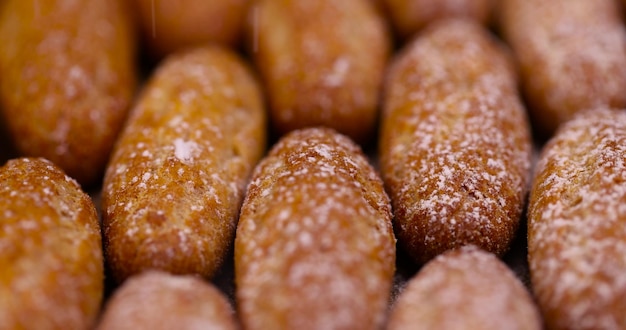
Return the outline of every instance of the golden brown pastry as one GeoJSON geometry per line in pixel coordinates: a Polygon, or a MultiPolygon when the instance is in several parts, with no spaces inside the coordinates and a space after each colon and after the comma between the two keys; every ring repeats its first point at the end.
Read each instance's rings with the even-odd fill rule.
{"type": "Polygon", "coordinates": [[[195,276],[189,275],[173,275],[164,272],[152,270],[139,274],[128,279],[121,287],[116,290],[108,301],[100,321],[96,329],[101,330],[143,329],[150,330],[166,330],[175,329],[198,330],[202,329],[231,330],[237,329],[234,312],[225,296],[212,285],[195,276]]]}
{"type": "Polygon", "coordinates": [[[93,184],[99,181],[118,132],[121,128],[134,93],[135,83],[135,40],[127,12],[119,1],[101,0],[79,1],[67,0],[39,1],[7,0],[0,2],[0,81],[0,106],[13,139],[20,153],[24,155],[45,157],[61,167],[69,175],[83,184],[93,184]]]}
{"type": "Polygon", "coordinates": [[[542,322],[540,314],[530,294],[511,270],[494,255],[471,245],[449,251],[437,257],[425,265],[414,278],[407,283],[392,309],[387,327],[388,330],[417,329],[518,329],[522,330],[542,329],[542,322]]]}
{"type": "Polygon", "coordinates": [[[562,126],[544,148],[539,160],[529,202],[528,219],[528,254],[532,286],[549,329],[621,329],[626,328],[626,250],[626,112],[619,110],[596,109],[579,115],[562,126]]]}
{"type": "Polygon", "coordinates": [[[523,87],[533,123],[545,135],[551,135],[558,126],[569,119],[579,111],[598,106],[626,107],[626,34],[617,0],[611,0],[502,0],[500,4],[499,19],[504,38],[511,46],[519,63],[523,87]]]}
{"type": "Polygon", "coordinates": [[[281,134],[295,129],[320,125],[330,127],[363,143],[372,139],[375,129],[378,112],[379,91],[390,48],[389,36],[383,20],[371,2],[366,0],[316,0],[259,0],[251,7],[248,44],[251,54],[264,81],[270,105],[271,120],[275,129],[281,134]]]}
{"type": "Polygon", "coordinates": [[[472,243],[500,256],[507,251],[517,229],[528,185],[531,151],[530,128],[523,108],[517,94],[514,70],[504,49],[480,26],[470,21],[456,20],[444,20],[431,26],[417,39],[403,50],[390,69],[386,85],[380,143],[381,170],[395,211],[394,226],[399,242],[414,260],[422,263],[449,249],[472,243]]]}
{"type": "Polygon", "coordinates": [[[103,188],[103,217],[105,253],[113,275],[119,281],[146,268],[156,268],[179,274],[194,273],[209,277],[218,269],[234,239],[235,228],[239,209],[250,172],[265,150],[265,115],[259,85],[244,62],[232,51],[215,46],[187,51],[168,58],[156,71],[148,82],[119,139],[106,173],[103,188]]]}
{"type": "Polygon", "coordinates": [[[385,6],[389,14],[390,20],[399,35],[404,39],[408,39],[430,23],[439,20],[449,18],[460,18],[471,19],[484,25],[487,24],[491,14],[494,0],[380,0],[385,6]]]}
{"type": "Polygon", "coordinates": [[[0,170],[0,329],[88,329],[92,327],[98,313],[103,295],[104,277],[100,230],[96,210],[89,196],[82,191],[76,181],[68,177],[54,164],[42,158],[19,158],[7,162],[0,170]]]}
{"type": "Polygon", "coordinates": [[[392,231],[390,206],[381,181],[356,144],[346,137],[326,128],[310,128],[292,132],[282,138],[256,168],[243,205],[235,243],[235,275],[238,310],[243,327],[247,329],[379,329],[384,322],[395,266],[395,239],[392,231]]]}
{"type": "Polygon", "coordinates": [[[211,43],[216,43],[229,46],[234,46],[238,44],[242,35],[245,18],[250,0],[179,0],[175,1],[163,0],[134,0],[138,18],[147,44],[155,56],[163,56],[178,50],[189,47],[207,45],[211,43]]]}

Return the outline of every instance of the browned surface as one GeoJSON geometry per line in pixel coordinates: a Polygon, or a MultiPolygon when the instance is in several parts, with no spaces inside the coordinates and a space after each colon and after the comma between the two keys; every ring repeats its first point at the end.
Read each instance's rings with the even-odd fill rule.
{"type": "Polygon", "coordinates": [[[237,289],[236,296],[241,321],[245,329],[376,329],[383,325],[394,272],[395,242],[391,225],[391,209],[381,181],[357,146],[347,138],[327,129],[309,129],[291,133],[278,142],[255,170],[242,210],[235,245],[235,273],[237,289]]]}
{"type": "Polygon", "coordinates": [[[551,329],[626,329],[626,252],[626,111],[599,110],[581,115],[561,127],[545,147],[537,165],[537,173],[530,196],[528,216],[528,247],[531,276],[533,290],[542,309],[547,326],[551,329]]]}
{"type": "Polygon", "coordinates": [[[513,68],[506,53],[483,28],[469,21],[447,20],[432,26],[414,42],[404,49],[390,69],[386,87],[380,142],[381,169],[395,211],[394,228],[399,242],[415,260],[422,263],[449,249],[467,244],[474,244],[501,256],[507,251],[518,227],[529,180],[531,151],[530,128],[523,107],[518,99],[513,68]]]}
{"type": "Polygon", "coordinates": [[[373,141],[376,124],[379,90],[390,49],[389,35],[384,22],[372,3],[362,0],[317,0],[259,0],[251,9],[248,36],[248,44],[251,54],[264,81],[270,105],[272,124],[281,134],[299,128],[322,125],[333,128],[361,142],[373,141]]]}
{"type": "Polygon", "coordinates": [[[172,275],[164,272],[154,271],[147,271],[128,279],[114,294],[108,301],[97,329],[102,330],[144,329],[157,330],[183,329],[192,330],[210,329],[215,330],[237,330],[237,325],[232,307],[222,293],[212,285],[195,276],[187,275],[172,275]]]}
{"type": "Polygon", "coordinates": [[[500,0],[379,0],[384,6],[389,14],[390,20],[399,35],[403,38],[408,39],[427,25],[437,20],[448,18],[462,18],[471,19],[482,24],[486,25],[490,17],[494,1],[500,0]]]}
{"type": "Polygon", "coordinates": [[[135,80],[134,58],[135,40],[127,15],[117,1],[100,0],[86,1],[59,0],[51,1],[36,1],[8,0],[0,3],[0,78],[0,104],[10,133],[20,153],[24,155],[45,157],[61,167],[72,177],[84,184],[93,184],[99,180],[115,139],[125,117],[134,92],[135,80]]]}
{"type": "Polygon", "coordinates": [[[243,30],[245,17],[250,0],[178,0],[174,1],[166,0],[133,0],[137,11],[140,25],[147,43],[154,55],[163,56],[186,47],[206,45],[210,43],[216,43],[233,46],[239,43],[243,30]]]}
{"type": "Polygon", "coordinates": [[[170,57],[156,71],[146,85],[117,144],[105,176],[103,190],[103,216],[105,252],[114,277],[121,280],[146,268],[157,268],[176,273],[195,273],[211,277],[222,263],[232,243],[240,205],[250,172],[265,150],[265,114],[258,84],[246,66],[234,52],[216,46],[193,50],[170,57]]]}
{"type": "Polygon", "coordinates": [[[485,330],[516,329],[523,330],[542,329],[542,320],[529,292],[510,269],[494,255],[472,246],[468,246],[444,253],[425,265],[416,276],[409,281],[396,302],[391,312],[387,329],[391,330],[416,329],[481,329],[485,330]]]}
{"type": "Polygon", "coordinates": [[[100,307],[103,291],[103,263],[100,233],[96,211],[90,197],[82,192],[78,184],[50,162],[36,158],[12,160],[0,168],[0,286],[0,329],[88,329],[94,322],[100,307]]]}
{"type": "Polygon", "coordinates": [[[504,0],[500,3],[499,20],[503,35],[514,51],[519,64],[523,88],[529,107],[535,129],[551,135],[558,126],[569,119],[579,111],[598,106],[626,107],[626,32],[617,0],[550,0],[504,0]]]}

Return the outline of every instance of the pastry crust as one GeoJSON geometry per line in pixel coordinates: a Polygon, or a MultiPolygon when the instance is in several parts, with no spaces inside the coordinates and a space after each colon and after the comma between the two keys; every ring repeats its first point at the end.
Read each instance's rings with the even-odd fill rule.
{"type": "Polygon", "coordinates": [[[626,162],[626,112],[622,110],[597,109],[577,115],[575,119],[564,124],[544,148],[540,157],[529,201],[528,218],[528,256],[533,291],[542,310],[548,329],[622,329],[626,327],[626,254],[626,162]]]}
{"type": "Polygon", "coordinates": [[[196,273],[210,278],[219,267],[233,242],[238,213],[248,178],[254,166],[264,153],[266,120],[259,86],[244,62],[231,51],[217,46],[192,50],[172,56],[161,65],[147,84],[119,139],[105,176],[103,188],[103,224],[106,256],[114,277],[119,281],[146,268],[156,268],[179,274],[196,273]]]}
{"type": "Polygon", "coordinates": [[[404,49],[392,65],[387,78],[381,134],[379,142],[381,169],[395,211],[394,226],[399,242],[414,260],[423,263],[449,249],[468,244],[473,244],[501,256],[508,250],[519,223],[530,175],[531,142],[529,124],[517,94],[514,71],[505,50],[480,26],[470,21],[446,20],[433,24],[418,38],[404,49]]]}
{"type": "Polygon", "coordinates": [[[326,128],[311,128],[293,132],[282,138],[256,168],[242,210],[235,243],[235,265],[236,295],[241,321],[245,329],[378,329],[383,325],[395,267],[395,240],[392,229],[390,204],[381,181],[356,144],[344,136],[326,128]]]}
{"type": "Polygon", "coordinates": [[[264,81],[269,101],[272,124],[280,135],[295,129],[316,126],[330,127],[362,143],[371,142],[374,136],[378,114],[378,105],[383,74],[390,51],[390,38],[382,17],[371,2],[360,0],[259,0],[251,7],[248,34],[248,43],[251,55],[264,81]]]}
{"type": "Polygon", "coordinates": [[[0,170],[0,291],[0,326],[5,329],[88,329],[93,326],[99,310],[103,295],[104,279],[100,230],[96,210],[89,196],[82,191],[77,183],[49,161],[39,158],[19,158],[7,162],[0,170]]]}
{"type": "Polygon", "coordinates": [[[145,329],[160,330],[178,329],[199,330],[204,329],[227,330],[234,330],[238,328],[234,316],[234,311],[224,295],[212,285],[195,276],[189,275],[173,275],[159,271],[151,270],[129,278],[121,287],[117,289],[108,301],[100,321],[96,329],[101,330],[145,329]]]}
{"type": "Polygon", "coordinates": [[[121,129],[134,94],[136,82],[135,55],[135,37],[128,14],[120,1],[102,0],[79,1],[65,0],[37,1],[5,0],[0,3],[0,73],[2,80],[0,87],[0,106],[12,138],[20,154],[47,158],[59,166],[69,175],[84,185],[95,184],[100,179],[117,135],[121,129]]]}
{"type": "Polygon", "coordinates": [[[459,249],[449,251],[437,257],[424,266],[415,277],[408,282],[395,303],[391,312],[387,330],[417,329],[517,329],[521,330],[542,329],[542,322],[540,314],[530,294],[511,270],[494,255],[473,246],[466,246],[459,249]]]}
{"type": "Polygon", "coordinates": [[[621,108],[626,106],[626,31],[622,21],[619,3],[614,0],[550,0],[502,0],[498,11],[502,35],[514,50],[520,69],[522,85],[533,123],[537,130],[550,137],[560,124],[572,118],[575,113],[590,108],[603,106],[621,108]]]}

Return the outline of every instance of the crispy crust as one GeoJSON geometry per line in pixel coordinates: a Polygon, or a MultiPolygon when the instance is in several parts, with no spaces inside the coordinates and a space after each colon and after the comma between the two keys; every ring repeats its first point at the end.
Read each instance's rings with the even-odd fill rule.
{"type": "Polygon", "coordinates": [[[51,1],[33,1],[7,0],[0,3],[0,70],[2,77],[0,88],[0,105],[13,140],[20,153],[24,155],[45,157],[61,167],[69,175],[83,184],[94,184],[101,176],[117,135],[122,126],[133,97],[136,83],[135,70],[135,38],[127,13],[119,2],[106,0],[80,1],[59,0],[51,1]]]}
{"type": "Polygon", "coordinates": [[[143,31],[145,41],[155,56],[163,56],[188,47],[204,45],[210,43],[217,43],[230,46],[234,46],[239,43],[243,32],[245,18],[250,0],[215,0],[211,1],[199,0],[158,1],[150,0],[133,0],[138,15],[139,23],[143,31]]]}
{"type": "Polygon", "coordinates": [[[453,18],[460,18],[471,19],[484,25],[487,24],[491,14],[494,0],[439,0],[435,1],[431,0],[380,0],[385,5],[391,21],[399,35],[404,39],[408,39],[430,23],[440,19],[453,18]]]}
{"type": "Polygon", "coordinates": [[[117,289],[109,300],[97,328],[98,330],[147,329],[179,329],[198,330],[203,329],[226,330],[236,330],[237,326],[234,316],[234,312],[225,296],[211,284],[197,277],[189,275],[172,275],[168,273],[152,270],[129,278],[121,287],[117,289]]]}
{"type": "Polygon", "coordinates": [[[316,0],[260,0],[253,5],[249,17],[248,42],[252,57],[264,80],[269,100],[273,126],[282,134],[295,129],[320,125],[333,128],[359,142],[372,140],[378,115],[377,108],[384,69],[390,52],[390,40],[384,21],[372,3],[360,0],[316,0]]]}
{"type": "Polygon", "coordinates": [[[82,191],[77,183],[49,161],[38,158],[20,158],[8,162],[0,171],[0,262],[0,324],[7,329],[87,329],[92,326],[99,310],[103,294],[104,278],[100,230],[96,210],[90,198],[82,191]]]}
{"type": "Polygon", "coordinates": [[[449,251],[437,257],[424,266],[402,291],[391,312],[387,330],[413,329],[507,329],[542,329],[542,322],[540,314],[532,299],[531,295],[511,270],[494,255],[473,246],[466,246],[459,249],[449,251]]]}
{"type": "Polygon", "coordinates": [[[290,133],[278,142],[263,161],[256,167],[242,210],[235,245],[235,271],[238,308],[243,326],[248,329],[377,329],[383,324],[395,267],[395,239],[392,231],[390,206],[381,181],[354,142],[330,129],[313,128],[290,133]]]}
{"type": "Polygon", "coordinates": [[[239,209],[250,172],[265,150],[265,114],[258,84],[244,63],[231,51],[214,46],[189,51],[170,57],[156,72],[148,83],[117,144],[105,176],[103,190],[103,220],[106,257],[115,278],[121,280],[145,268],[157,268],[180,274],[195,273],[210,277],[218,268],[232,243],[239,209]]]}
{"type": "Polygon", "coordinates": [[[626,325],[626,253],[626,158],[626,113],[622,110],[598,109],[578,115],[574,120],[563,125],[545,147],[537,165],[537,171],[530,197],[528,215],[528,242],[529,264],[533,289],[549,329],[623,329],[626,325]]]}
{"type": "Polygon", "coordinates": [[[523,89],[528,103],[534,126],[545,134],[551,135],[560,124],[570,119],[579,111],[595,107],[604,106],[621,108],[626,105],[626,32],[621,17],[621,8],[616,0],[550,0],[504,0],[500,3],[499,18],[503,36],[513,49],[519,63],[523,89]]]}
{"type": "Polygon", "coordinates": [[[514,73],[506,53],[483,28],[469,21],[447,20],[434,24],[403,51],[392,65],[387,81],[380,141],[381,171],[394,206],[396,234],[400,243],[417,262],[425,262],[446,250],[468,244],[473,244],[500,255],[507,251],[518,226],[530,176],[531,141],[529,124],[517,94],[514,73]]]}

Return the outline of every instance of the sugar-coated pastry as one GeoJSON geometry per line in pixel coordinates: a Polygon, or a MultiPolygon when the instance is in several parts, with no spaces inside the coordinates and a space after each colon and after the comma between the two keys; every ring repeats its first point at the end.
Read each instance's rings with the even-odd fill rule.
{"type": "Polygon", "coordinates": [[[562,123],[572,118],[575,113],[589,108],[603,106],[622,108],[626,106],[626,33],[626,29],[622,20],[618,0],[502,0],[499,5],[498,15],[503,37],[513,49],[517,59],[523,87],[533,123],[537,130],[548,136],[562,123]]]}
{"type": "Polygon", "coordinates": [[[103,295],[104,279],[103,260],[99,222],[95,207],[89,196],[82,191],[78,183],[51,162],[41,158],[17,158],[9,161],[0,168],[0,329],[91,329],[99,312],[103,295]]]}
{"type": "Polygon", "coordinates": [[[494,255],[471,245],[446,252],[427,263],[406,285],[392,308],[387,326],[387,330],[430,329],[481,329],[485,330],[516,329],[523,330],[542,329],[542,318],[529,292],[510,269],[494,255]]]}
{"type": "Polygon", "coordinates": [[[362,143],[373,141],[377,122],[380,88],[390,49],[390,37],[383,19],[370,0],[258,0],[251,8],[249,17],[248,48],[264,82],[268,97],[272,124],[280,135],[295,129],[320,125],[332,128],[362,143]]]}
{"type": "Polygon", "coordinates": [[[94,0],[86,1],[64,0],[5,0],[0,3],[0,107],[11,136],[20,154],[47,158],[59,166],[69,175],[84,185],[97,184],[100,179],[117,135],[122,127],[135,91],[135,39],[128,12],[120,0],[94,0]]]}
{"type": "Polygon", "coordinates": [[[390,204],[381,181],[356,144],[346,137],[328,128],[310,128],[292,132],[282,138],[256,168],[242,208],[235,244],[235,268],[236,296],[241,323],[245,329],[379,329],[384,323],[395,267],[395,239],[392,229],[390,204]]]}
{"type": "Polygon", "coordinates": [[[390,194],[395,215],[394,227],[399,243],[414,260],[422,263],[449,249],[472,243],[500,256],[507,251],[518,227],[530,177],[531,144],[529,123],[517,92],[514,70],[508,55],[502,47],[482,26],[468,20],[444,20],[432,25],[399,54],[389,71],[385,88],[384,107],[379,145],[382,176],[390,194]]]}
{"type": "Polygon", "coordinates": [[[150,330],[166,330],[175,329],[198,330],[206,329],[217,330],[234,330],[238,329],[233,310],[225,296],[211,284],[196,276],[190,275],[174,275],[160,271],[150,270],[131,277],[120,287],[114,291],[112,297],[108,300],[96,330],[137,330],[141,329],[150,330]]]}
{"type": "Polygon", "coordinates": [[[250,173],[265,150],[265,114],[259,85],[247,66],[233,51],[217,46],[208,46],[172,55],[159,67],[147,83],[118,141],[105,175],[103,187],[103,229],[105,253],[114,277],[119,281],[144,269],[155,268],[179,274],[193,273],[211,277],[221,264],[233,242],[238,214],[250,173]]]}
{"type": "Polygon", "coordinates": [[[610,110],[600,108],[579,114],[572,120],[562,125],[543,150],[538,163],[529,201],[528,220],[528,255],[532,287],[549,329],[626,329],[626,203],[626,112],[622,110],[610,110]]]}

